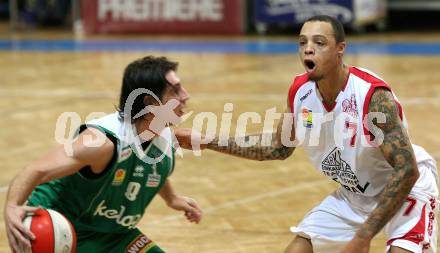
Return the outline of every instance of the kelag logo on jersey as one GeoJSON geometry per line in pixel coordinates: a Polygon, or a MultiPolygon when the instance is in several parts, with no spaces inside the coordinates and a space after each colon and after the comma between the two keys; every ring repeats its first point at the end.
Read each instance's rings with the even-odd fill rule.
{"type": "Polygon", "coordinates": [[[116,223],[122,226],[130,229],[134,228],[141,218],[143,216],[140,214],[128,215],[124,215],[126,211],[126,207],[124,205],[120,205],[120,210],[114,209],[110,209],[110,208],[106,206],[105,200],[102,200],[98,206],[93,214],[93,216],[99,216],[114,220],[116,223]]]}
{"type": "Polygon", "coordinates": [[[308,108],[303,107],[302,110],[302,114],[303,126],[307,128],[311,128],[313,127],[312,123],[313,113],[312,115],[312,110],[306,109],[308,108]]]}

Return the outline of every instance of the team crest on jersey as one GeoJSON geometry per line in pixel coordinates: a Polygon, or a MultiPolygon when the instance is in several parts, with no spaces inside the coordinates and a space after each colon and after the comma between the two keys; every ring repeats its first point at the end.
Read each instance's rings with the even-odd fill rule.
{"type": "Polygon", "coordinates": [[[136,167],[135,167],[133,175],[135,177],[144,177],[144,170],[143,166],[138,166],[136,167]]]}
{"type": "Polygon", "coordinates": [[[321,166],[323,174],[331,178],[335,181],[339,183],[346,189],[353,192],[360,193],[364,193],[370,184],[368,181],[364,186],[360,185],[357,177],[355,173],[351,170],[351,166],[345,161],[341,157],[341,151],[336,147],[326,156],[322,162],[321,166]]]}
{"type": "Polygon", "coordinates": [[[148,178],[146,184],[147,187],[157,187],[160,183],[161,179],[161,175],[157,173],[157,171],[156,164],[153,164],[152,167],[153,172],[152,173],[148,175],[148,178]]]}
{"type": "Polygon", "coordinates": [[[116,186],[121,185],[124,180],[126,172],[124,169],[118,169],[117,171],[116,169],[115,175],[113,180],[112,185],[116,186]]]}
{"type": "Polygon", "coordinates": [[[303,107],[302,110],[302,114],[303,126],[307,128],[312,128],[313,126],[312,121],[313,117],[312,110],[306,109],[308,108],[303,107]]]}
{"type": "Polygon", "coordinates": [[[119,157],[118,162],[121,162],[126,160],[131,156],[132,152],[131,148],[129,147],[123,150],[122,151],[119,157]]]}
{"type": "Polygon", "coordinates": [[[358,117],[358,113],[356,99],[354,94],[352,94],[350,99],[345,99],[342,103],[342,111],[349,114],[350,115],[355,118],[356,118],[358,117]]]}

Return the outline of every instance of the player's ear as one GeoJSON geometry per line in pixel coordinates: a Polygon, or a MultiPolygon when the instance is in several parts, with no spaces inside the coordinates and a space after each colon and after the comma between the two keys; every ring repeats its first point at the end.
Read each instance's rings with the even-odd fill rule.
{"type": "Polygon", "coordinates": [[[144,106],[153,105],[157,105],[159,104],[154,97],[150,96],[151,95],[148,95],[144,96],[143,100],[144,106]]]}
{"type": "Polygon", "coordinates": [[[339,56],[343,56],[345,51],[346,46],[346,42],[344,41],[337,43],[337,48],[338,54],[339,56]]]}

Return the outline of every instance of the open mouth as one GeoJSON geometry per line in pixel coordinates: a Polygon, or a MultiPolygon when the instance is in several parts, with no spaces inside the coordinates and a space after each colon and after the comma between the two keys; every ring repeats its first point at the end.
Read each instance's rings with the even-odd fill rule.
{"type": "Polygon", "coordinates": [[[316,64],[311,60],[305,60],[304,63],[305,67],[306,65],[306,70],[309,72],[313,71],[316,66],[316,64]]]}

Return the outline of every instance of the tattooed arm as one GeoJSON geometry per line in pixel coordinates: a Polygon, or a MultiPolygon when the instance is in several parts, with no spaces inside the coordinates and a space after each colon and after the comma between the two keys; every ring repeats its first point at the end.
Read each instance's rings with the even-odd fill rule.
{"type": "Polygon", "coordinates": [[[293,142],[295,139],[295,132],[293,120],[293,115],[291,112],[288,98],[287,103],[287,107],[278,124],[276,131],[272,133],[263,133],[245,136],[240,138],[231,137],[228,139],[221,139],[217,137],[208,138],[190,129],[175,129],[174,132],[180,147],[187,149],[203,149],[207,148],[212,150],[231,155],[248,159],[261,161],[266,160],[284,160],[292,154],[295,148],[293,142]]]}
{"type": "MultiPolygon", "coordinates": [[[[414,153],[407,133],[403,126],[399,116],[399,112],[391,92],[383,88],[379,88],[373,93],[369,107],[369,112],[381,112],[385,114],[387,122],[383,123],[372,122],[383,132],[383,141],[379,146],[382,153],[387,162],[392,166],[394,170],[381,194],[376,208],[374,209],[365,222],[357,232],[351,243],[356,240],[369,242],[386,224],[397,212],[401,207],[410,191],[417,180],[419,175],[414,153]]],[[[364,252],[350,249],[345,252],[364,252]]]]}
{"type": "MultiPolygon", "coordinates": [[[[295,137],[292,119],[291,116],[284,117],[284,113],[274,133],[265,133],[247,136],[239,138],[231,138],[225,143],[220,143],[218,137],[216,138],[207,145],[207,148],[212,150],[248,159],[261,161],[266,160],[283,160],[290,156],[296,147],[288,147],[284,145],[282,140],[288,141],[292,141],[295,137]],[[289,133],[283,131],[283,125],[286,125],[291,124],[292,129],[289,133]],[[257,140],[255,145],[246,145],[251,140],[257,140]]],[[[286,110],[286,115],[291,115],[289,109],[286,110]]]]}

